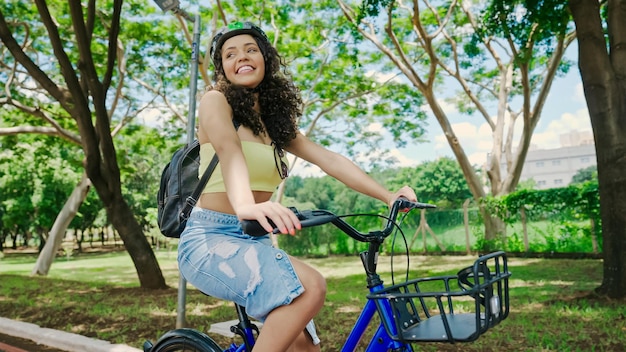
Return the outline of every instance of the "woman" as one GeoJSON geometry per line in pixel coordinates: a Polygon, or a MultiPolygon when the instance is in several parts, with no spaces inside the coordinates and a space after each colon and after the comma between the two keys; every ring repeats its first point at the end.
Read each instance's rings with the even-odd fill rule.
{"type": "Polygon", "coordinates": [[[299,260],[272,246],[269,236],[251,237],[242,232],[240,220],[257,220],[269,233],[273,229],[268,220],[272,221],[281,233],[294,235],[300,225],[296,216],[288,209],[270,199],[275,189],[287,175],[288,168],[283,149],[314,164],[352,189],[390,204],[400,196],[416,201],[415,192],[407,186],[394,193],[385,189],[349,160],[314,143],[297,131],[296,120],[301,114],[301,101],[298,89],[280,72],[284,64],[262,29],[248,22],[235,22],[220,30],[212,40],[211,55],[214,65],[216,86],[204,94],[199,105],[198,139],[201,144],[201,175],[215,152],[218,156],[219,163],[191,214],[179,243],[179,267],[182,274],[190,283],[208,295],[233,301],[245,307],[249,315],[265,322],[253,351],[320,351],[319,343],[312,320],[323,306],[326,289],[325,280],[319,272],[299,260]],[[233,127],[233,120],[240,128],[233,127]]]}

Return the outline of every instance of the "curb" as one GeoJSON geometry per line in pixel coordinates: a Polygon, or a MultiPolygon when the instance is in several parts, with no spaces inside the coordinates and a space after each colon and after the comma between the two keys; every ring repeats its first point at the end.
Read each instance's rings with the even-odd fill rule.
{"type": "Polygon", "coordinates": [[[42,345],[70,352],[143,352],[142,350],[121,344],[112,344],[107,341],[89,338],[81,335],[41,327],[37,325],[8,319],[0,317],[0,331],[4,334],[30,340],[42,345]]]}

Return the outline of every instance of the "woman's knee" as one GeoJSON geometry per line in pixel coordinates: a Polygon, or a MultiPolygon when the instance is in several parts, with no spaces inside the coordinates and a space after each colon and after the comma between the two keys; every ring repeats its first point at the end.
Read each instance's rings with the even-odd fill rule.
{"type": "Polygon", "coordinates": [[[325,279],[321,274],[317,273],[319,275],[314,275],[313,277],[309,277],[307,284],[304,284],[305,288],[311,295],[315,296],[317,304],[323,305],[325,300],[326,292],[327,288],[325,279]]]}
{"type": "Polygon", "coordinates": [[[319,272],[313,269],[312,273],[310,273],[304,278],[305,282],[303,284],[307,290],[314,291],[318,295],[325,297],[327,287],[325,279],[319,272]]]}
{"type": "Polygon", "coordinates": [[[305,294],[307,294],[311,299],[315,299],[320,302],[323,303],[326,293],[327,288],[325,279],[322,274],[313,268],[304,263],[294,259],[293,265],[296,272],[301,282],[305,289],[305,294]]]}

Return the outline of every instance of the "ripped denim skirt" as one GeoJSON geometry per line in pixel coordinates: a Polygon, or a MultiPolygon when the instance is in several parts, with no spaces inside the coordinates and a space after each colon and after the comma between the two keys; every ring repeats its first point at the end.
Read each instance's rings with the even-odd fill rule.
{"type": "MultiPolygon", "coordinates": [[[[244,307],[250,316],[263,322],[272,309],[289,304],[297,297],[304,292],[304,288],[299,280],[288,256],[283,250],[273,247],[269,236],[255,237],[244,234],[237,216],[195,207],[191,213],[178,244],[178,260],[179,270],[184,278],[191,284],[205,294],[221,299],[232,301],[244,307]]],[[[312,320],[306,328],[315,343],[319,343],[312,320]]]]}

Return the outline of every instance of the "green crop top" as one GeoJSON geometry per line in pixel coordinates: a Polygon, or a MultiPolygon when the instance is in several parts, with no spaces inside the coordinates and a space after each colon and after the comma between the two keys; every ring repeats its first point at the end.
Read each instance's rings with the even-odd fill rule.
{"type": "MultiPolygon", "coordinates": [[[[274,147],[265,144],[247,141],[241,141],[242,149],[248,169],[251,188],[254,191],[261,191],[274,192],[281,181],[276,165],[274,157],[274,147]]],[[[209,179],[202,193],[213,193],[226,192],[220,164],[218,163],[213,173],[209,179]]],[[[200,156],[199,177],[200,179],[215,153],[213,146],[209,143],[205,143],[200,145],[200,156]]],[[[283,157],[283,162],[288,165],[287,157],[283,157]]]]}

